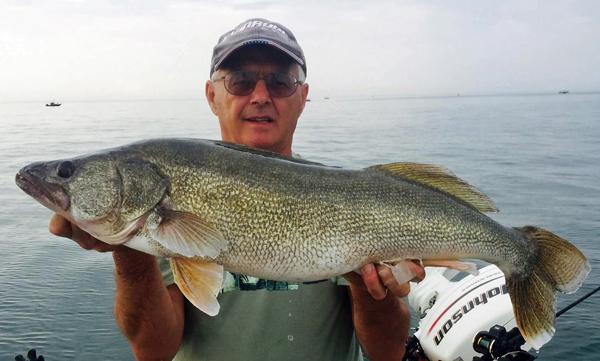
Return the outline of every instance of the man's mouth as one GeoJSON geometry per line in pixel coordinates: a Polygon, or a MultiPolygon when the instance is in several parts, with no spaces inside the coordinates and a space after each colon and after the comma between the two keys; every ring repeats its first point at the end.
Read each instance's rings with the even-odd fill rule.
{"type": "Polygon", "coordinates": [[[274,120],[270,117],[266,116],[257,116],[253,117],[247,117],[242,119],[245,121],[257,123],[272,123],[273,121],[274,120]]]}

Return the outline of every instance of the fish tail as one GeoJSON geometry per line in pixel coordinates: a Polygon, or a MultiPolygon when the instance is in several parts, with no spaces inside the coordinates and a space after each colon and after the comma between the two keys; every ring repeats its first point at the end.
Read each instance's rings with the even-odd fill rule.
{"type": "Polygon", "coordinates": [[[555,305],[555,291],[566,293],[576,292],[591,269],[585,256],[572,244],[547,230],[530,226],[517,228],[525,238],[532,242],[536,251],[532,267],[527,275],[515,274],[507,276],[507,285],[513,306],[516,321],[522,335],[531,346],[538,349],[552,338],[554,333],[555,305]]]}

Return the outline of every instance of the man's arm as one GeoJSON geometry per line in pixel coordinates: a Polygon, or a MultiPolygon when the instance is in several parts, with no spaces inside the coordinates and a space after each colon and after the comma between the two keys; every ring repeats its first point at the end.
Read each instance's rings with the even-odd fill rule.
{"type": "Polygon", "coordinates": [[[115,265],[116,290],[114,311],[117,324],[127,338],[137,360],[171,360],[176,354],[181,342],[184,326],[184,307],[183,296],[175,284],[166,288],[155,257],[138,251],[123,247],[112,252],[115,265]]]}
{"type": "MultiPolygon", "coordinates": [[[[405,343],[407,339],[410,317],[408,306],[399,298],[406,296],[410,290],[408,283],[398,284],[388,268],[383,267],[376,269],[374,265],[370,264],[361,268],[361,275],[354,273],[344,275],[350,282],[349,290],[352,306],[353,323],[357,337],[363,349],[371,361],[401,361],[405,352],[405,343]]],[[[422,280],[424,276],[424,271],[422,267],[416,264],[408,264],[416,276],[413,280],[422,280]]]]}
{"type": "Polygon", "coordinates": [[[175,355],[180,345],[184,327],[184,315],[183,296],[175,285],[165,287],[160,270],[155,257],[121,246],[111,246],[95,239],[60,216],[56,215],[52,218],[49,226],[50,232],[56,235],[74,239],[83,249],[96,250],[102,252],[112,251],[115,264],[116,291],[114,311],[117,324],[126,337],[137,360],[171,360],[175,355]]]}

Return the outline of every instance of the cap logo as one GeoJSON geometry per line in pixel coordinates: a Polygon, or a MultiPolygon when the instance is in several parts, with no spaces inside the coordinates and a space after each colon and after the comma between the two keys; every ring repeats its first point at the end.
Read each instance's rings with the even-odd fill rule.
{"type": "Polygon", "coordinates": [[[221,38],[221,42],[232,36],[248,29],[259,27],[270,30],[279,32],[287,36],[287,33],[276,25],[272,23],[260,21],[261,20],[252,20],[244,23],[239,26],[221,38]]]}

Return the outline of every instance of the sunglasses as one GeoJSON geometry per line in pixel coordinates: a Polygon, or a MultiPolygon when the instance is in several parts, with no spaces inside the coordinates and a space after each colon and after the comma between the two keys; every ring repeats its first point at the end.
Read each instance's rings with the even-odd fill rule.
{"type": "Polygon", "coordinates": [[[303,83],[293,76],[285,72],[275,73],[270,73],[260,76],[258,72],[252,71],[231,71],[223,77],[212,80],[217,81],[224,80],[224,84],[225,88],[230,94],[238,96],[247,96],[253,92],[259,80],[264,80],[269,94],[273,97],[289,97],[295,92],[298,85],[303,83]]]}

